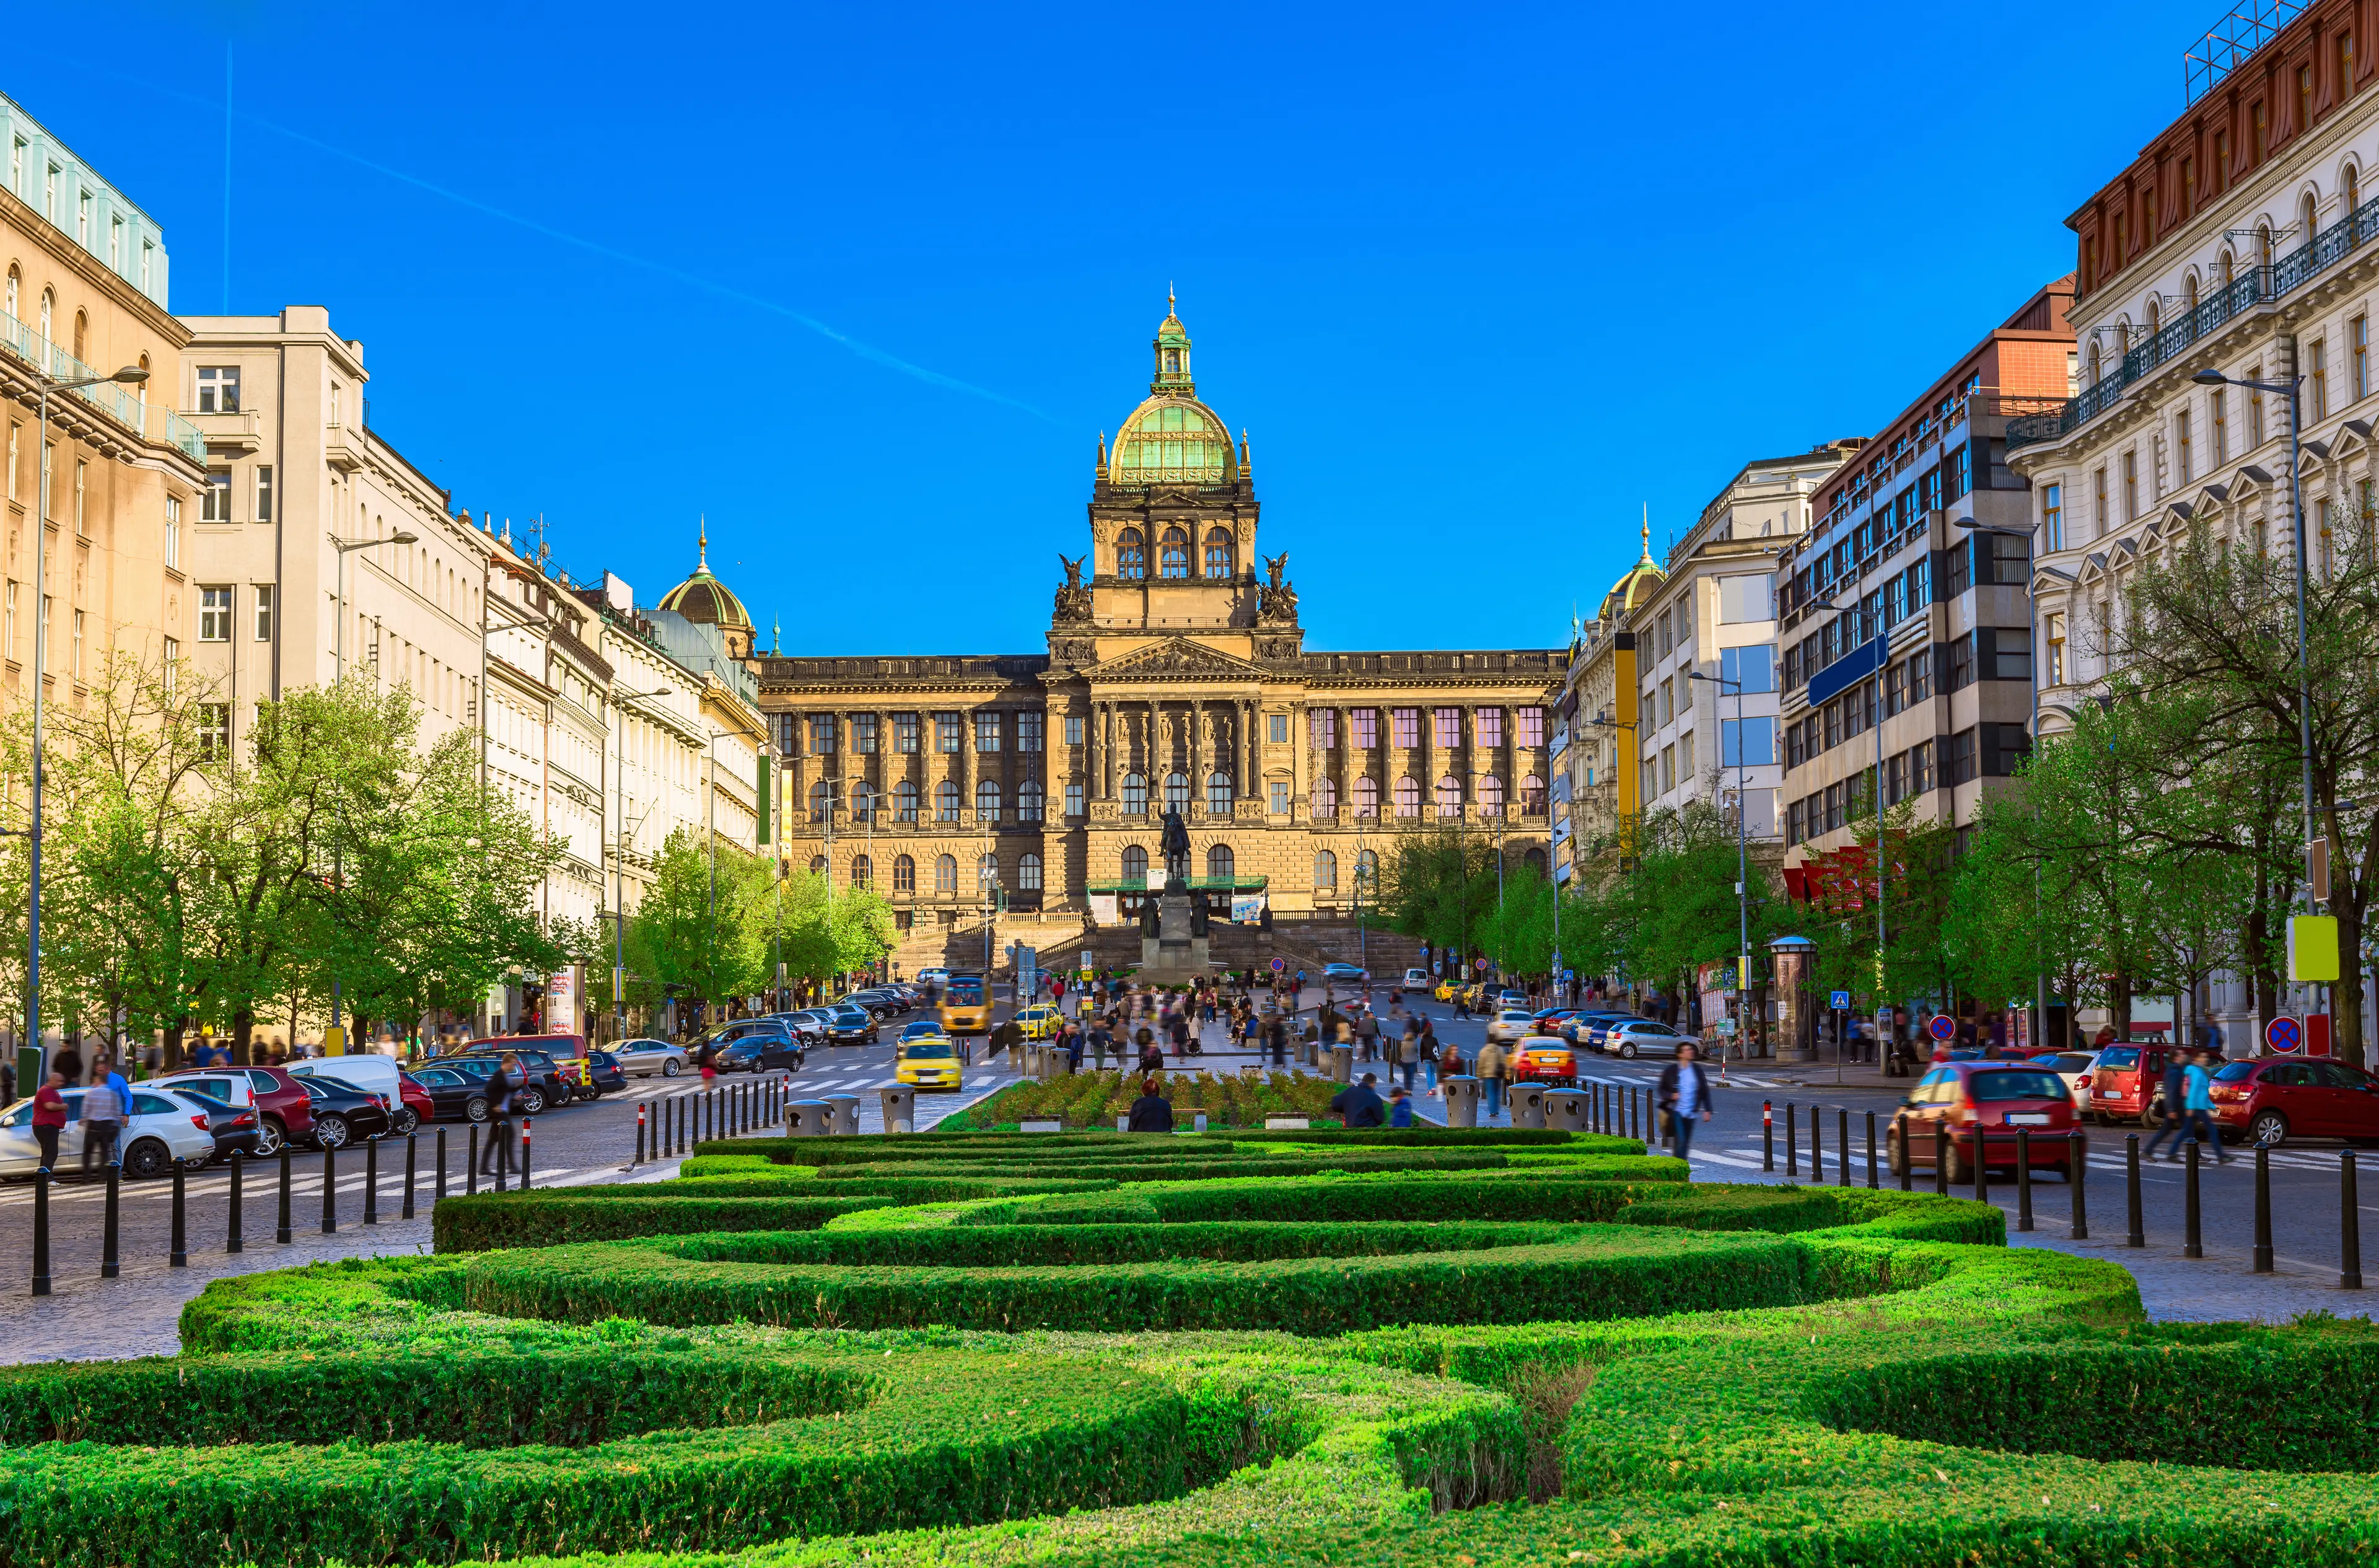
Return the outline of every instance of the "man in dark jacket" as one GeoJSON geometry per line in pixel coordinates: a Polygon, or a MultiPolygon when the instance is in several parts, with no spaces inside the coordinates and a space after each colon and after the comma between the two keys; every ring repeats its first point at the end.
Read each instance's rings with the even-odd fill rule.
{"type": "Polygon", "coordinates": [[[1131,1106],[1127,1126],[1129,1132],[1171,1133],[1174,1129],[1173,1111],[1169,1102],[1160,1092],[1161,1081],[1155,1075],[1144,1080],[1141,1095],[1131,1106]]]}
{"type": "Polygon", "coordinates": [[[1376,1075],[1366,1072],[1359,1081],[1339,1091],[1330,1102],[1330,1110],[1340,1115],[1346,1127],[1350,1129],[1383,1127],[1385,1120],[1384,1103],[1376,1091],[1376,1075]]]}
{"type": "Polygon", "coordinates": [[[2173,1139],[2176,1155],[2179,1152],[2186,1121],[2184,1091],[2186,1064],[2183,1052],[2176,1048],[2167,1054],[2163,1073],[2162,1123],[2144,1151],[2144,1158],[2154,1158],[2157,1148],[2168,1137],[2173,1139]]]}
{"type": "Polygon", "coordinates": [[[1655,1100],[1666,1115],[1672,1132],[1674,1157],[1687,1160],[1697,1126],[1712,1117],[1712,1082],[1698,1062],[1697,1047],[1688,1041],[1678,1045],[1675,1060],[1663,1069],[1657,1085],[1655,1100]]]}

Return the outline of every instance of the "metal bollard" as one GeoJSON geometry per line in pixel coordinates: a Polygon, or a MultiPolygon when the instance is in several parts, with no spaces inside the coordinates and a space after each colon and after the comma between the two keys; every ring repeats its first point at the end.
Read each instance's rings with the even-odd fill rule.
{"type": "Polygon", "coordinates": [[[447,1196],[447,1131],[441,1128],[437,1130],[435,1148],[435,1179],[433,1192],[433,1201],[442,1200],[447,1196]]]}
{"type": "Polygon", "coordinates": [[[102,1278],[119,1277],[120,1161],[111,1161],[107,1167],[104,1206],[102,1278]]]}
{"type": "Polygon", "coordinates": [[[405,1150],[405,1179],[400,1218],[408,1220],[417,1216],[415,1200],[417,1181],[417,1133],[408,1133],[405,1150]]]}
{"type": "Polygon", "coordinates": [[[226,1253],[239,1253],[244,1249],[242,1200],[244,1152],[235,1147],[229,1157],[229,1204],[227,1224],[226,1253]]]}
{"type": "MultiPolygon", "coordinates": [[[[1838,1111],[1838,1186],[1847,1188],[1852,1186],[1850,1126],[1848,1107],[1840,1107],[1838,1111]]],[[[1872,1139],[1870,1135],[1869,1151],[1870,1172],[1872,1169],[1873,1152],[1872,1139]]]]}
{"type": "Polygon", "coordinates": [[[2088,1143],[2085,1134],[2078,1127],[2071,1133],[2067,1170],[2071,1202],[2071,1236],[2074,1240],[2089,1239],[2086,1203],[2086,1184],[2088,1143]]]}
{"type": "Polygon", "coordinates": [[[292,1240],[292,1190],[293,1153],[290,1146],[284,1140],[280,1150],[276,1243],[286,1244],[292,1240]]]}
{"type": "Polygon", "coordinates": [[[466,1177],[465,1195],[476,1195],[477,1188],[477,1180],[479,1161],[479,1127],[476,1123],[469,1128],[466,1147],[466,1177]]]}
{"type": "Polygon", "coordinates": [[[520,1190],[525,1192],[530,1188],[531,1133],[531,1119],[524,1116],[521,1131],[521,1154],[520,1190]]]}
{"type": "Polygon", "coordinates": [[[1763,1101],[1762,1115],[1763,1146],[1763,1171],[1774,1172],[1774,1124],[1772,1101],[1763,1101]]]}
{"type": "Polygon", "coordinates": [[[1974,1148],[1974,1198],[1978,1201],[1989,1201],[1989,1180],[1987,1142],[1983,1126],[1978,1112],[1972,1128],[1974,1148]]]}
{"type": "Polygon", "coordinates": [[[325,1234],[334,1233],[337,1227],[335,1200],[335,1151],[326,1145],[324,1152],[324,1166],[322,1187],[322,1205],[320,1229],[325,1234]]]}
{"type": "Polygon", "coordinates": [[[1824,1177],[1821,1134],[1822,1130],[1822,1117],[1820,1109],[1813,1105],[1809,1121],[1811,1140],[1810,1146],[1810,1178],[1813,1183],[1822,1183],[1824,1177]]]}
{"type": "Polygon", "coordinates": [[[1866,1113],[1866,1154],[1867,1175],[1866,1186],[1871,1191],[1880,1188],[1880,1172],[1878,1167],[1876,1119],[1872,1110],[1866,1113]]]}
{"type": "Polygon", "coordinates": [[[500,1119],[490,1122],[489,1132],[495,1166],[495,1189],[499,1194],[507,1191],[511,1153],[511,1137],[509,1121],[500,1119]]]}
{"type": "Polygon", "coordinates": [[[632,1162],[632,1167],[645,1163],[646,1126],[646,1107],[640,1104],[637,1110],[635,1151],[632,1162]]]}
{"type": "Polygon", "coordinates": [[[2341,1268],[2339,1284],[2341,1289],[2359,1290],[2364,1288],[2361,1265],[2359,1233],[2359,1209],[2357,1196],[2357,1168],[2354,1153],[2349,1150],[2341,1157],[2341,1268]]]}
{"type": "Polygon", "coordinates": [[[2141,1145],[2139,1134],[2133,1133],[2126,1137],[2126,1173],[2128,1220],[2127,1246],[2143,1248],[2146,1244],[2144,1233],[2141,1166],[2141,1145]]]}
{"type": "Polygon", "coordinates": [[[2185,1220],[2184,1258],[2200,1259],[2204,1256],[2201,1233],[2200,1145],[2193,1138],[2188,1144],[2185,1155],[2185,1220]]]}
{"type": "Polygon", "coordinates": [[[2251,1272],[2260,1273],[2274,1272],[2274,1254],[2269,1178],[2268,1146],[2258,1144],[2255,1149],[2254,1226],[2253,1251],[2251,1272]]]}
{"type": "Polygon", "coordinates": [[[368,1224],[378,1224],[377,1202],[377,1173],[379,1139],[373,1138],[367,1140],[367,1164],[365,1180],[363,1223],[368,1224]]]}
{"type": "Polygon", "coordinates": [[[2016,1150],[2018,1200],[2018,1216],[2017,1230],[2030,1233],[2035,1227],[2032,1205],[2031,1167],[2029,1156],[2029,1128],[2020,1127],[2016,1129],[2016,1150]]]}
{"type": "Polygon", "coordinates": [[[170,1228],[169,1268],[187,1268],[186,1175],[183,1160],[178,1156],[173,1159],[170,1228]]]}
{"type": "Polygon", "coordinates": [[[1936,1193],[1939,1196],[1948,1196],[1950,1190],[1950,1140],[1946,1124],[1937,1120],[1934,1125],[1936,1164],[1936,1193]]]}
{"type": "Polygon", "coordinates": [[[1788,1102],[1785,1108],[1785,1129],[1786,1174],[1790,1176],[1798,1176],[1797,1124],[1797,1114],[1794,1103],[1788,1102]]]}
{"type": "Polygon", "coordinates": [[[30,1294],[36,1297],[51,1295],[49,1202],[51,1173],[47,1166],[37,1168],[34,1178],[32,1272],[30,1294]]]}

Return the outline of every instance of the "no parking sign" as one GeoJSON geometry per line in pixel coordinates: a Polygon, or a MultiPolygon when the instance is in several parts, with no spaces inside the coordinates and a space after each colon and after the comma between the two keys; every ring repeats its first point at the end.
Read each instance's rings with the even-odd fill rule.
{"type": "Polygon", "coordinates": [[[2292,1017],[2284,1015],[2273,1018],[2264,1028],[2264,1038],[2269,1048],[2276,1053],[2285,1054],[2298,1051],[2302,1043],[2302,1030],[2300,1021],[2292,1017]]]}
{"type": "Polygon", "coordinates": [[[1953,1038],[1956,1031],[1956,1021],[1947,1014],[1937,1014],[1927,1020],[1926,1029],[1930,1037],[1937,1041],[1946,1042],[1953,1038]]]}

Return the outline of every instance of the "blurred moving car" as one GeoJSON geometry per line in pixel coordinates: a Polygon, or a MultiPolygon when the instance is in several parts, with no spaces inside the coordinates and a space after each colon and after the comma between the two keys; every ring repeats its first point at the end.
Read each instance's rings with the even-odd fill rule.
{"type": "Polygon", "coordinates": [[[1361,966],[1342,962],[1324,963],[1321,977],[1326,986],[1366,986],[1369,983],[1369,971],[1361,966]]]}
{"type": "Polygon", "coordinates": [[[962,1087],[962,1074],[953,1043],[947,1036],[934,1033],[903,1040],[897,1050],[895,1081],[922,1089],[938,1089],[955,1092],[962,1087]]]}
{"type": "Polygon", "coordinates": [[[1919,1080],[1894,1116],[1888,1138],[1892,1172],[1935,1165],[1937,1128],[1948,1131],[1948,1176],[1952,1184],[1971,1176],[1978,1150],[1987,1167],[2015,1167],[2020,1129],[2030,1130],[2029,1161],[2034,1170],[2052,1170],[2070,1178],[2074,1151],[2071,1134],[2080,1123],[2063,1078],[2049,1069],[2014,1063],[1974,1061],[1936,1064],[1919,1080]]]}
{"type": "Polygon", "coordinates": [[[1520,1039],[1511,1056],[1510,1072],[1513,1082],[1539,1082],[1556,1087],[1576,1087],[1578,1071],[1574,1048],[1555,1036],[1537,1035],[1520,1039]]]}
{"type": "Polygon", "coordinates": [[[1506,1007],[1497,1012],[1487,1026],[1486,1037],[1489,1041],[1500,1043],[1510,1043],[1535,1032],[1534,1016],[1524,1007],[1506,1007]]]}

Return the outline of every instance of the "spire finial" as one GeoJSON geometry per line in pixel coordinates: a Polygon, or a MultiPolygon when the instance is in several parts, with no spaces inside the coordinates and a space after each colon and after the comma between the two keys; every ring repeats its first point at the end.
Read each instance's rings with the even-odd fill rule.
{"type": "Polygon", "coordinates": [[[698,514],[698,570],[706,571],[706,514],[698,514]]]}
{"type": "Polygon", "coordinates": [[[1167,299],[1168,307],[1168,317],[1176,316],[1177,312],[1177,300],[1174,283],[1169,280],[1167,299]]]}
{"type": "Polygon", "coordinates": [[[1648,501],[1644,506],[1642,525],[1640,531],[1643,559],[1650,560],[1648,545],[1648,501]]]}

